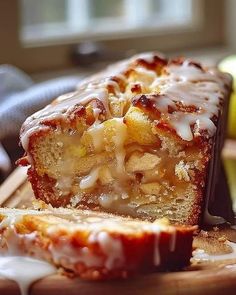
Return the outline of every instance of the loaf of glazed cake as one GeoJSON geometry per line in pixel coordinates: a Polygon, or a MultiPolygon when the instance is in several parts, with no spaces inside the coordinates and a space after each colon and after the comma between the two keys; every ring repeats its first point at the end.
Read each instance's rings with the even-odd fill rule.
{"type": "Polygon", "coordinates": [[[0,208],[0,256],[12,255],[23,256],[29,256],[47,261],[64,270],[82,278],[94,280],[116,278],[125,278],[137,273],[142,273],[183,267],[189,264],[192,251],[192,243],[194,227],[181,226],[177,227],[168,225],[164,220],[153,222],[138,221],[130,218],[125,218],[105,213],[94,212],[85,210],[66,209],[62,208],[46,209],[41,211],[0,208]]]}
{"type": "Polygon", "coordinates": [[[22,165],[29,165],[28,176],[36,197],[55,206],[66,206],[110,212],[151,220],[165,216],[173,223],[198,224],[207,209],[208,200],[214,195],[215,183],[217,178],[219,158],[224,136],[228,100],[231,90],[231,77],[213,68],[208,68],[188,59],[167,59],[157,53],[148,53],[139,55],[111,66],[81,83],[76,92],[61,96],[43,109],[29,117],[22,126],[20,140],[26,154],[19,162],[22,165]]]}

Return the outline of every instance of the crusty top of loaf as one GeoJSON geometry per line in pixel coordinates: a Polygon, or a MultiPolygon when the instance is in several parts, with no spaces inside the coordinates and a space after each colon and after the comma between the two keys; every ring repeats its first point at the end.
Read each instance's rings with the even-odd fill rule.
{"type": "Polygon", "coordinates": [[[183,141],[190,142],[200,137],[207,138],[214,136],[218,118],[222,112],[224,102],[228,97],[231,90],[231,76],[214,68],[207,68],[196,62],[185,58],[168,59],[157,53],[144,53],[112,65],[102,72],[83,81],[75,92],[60,96],[49,105],[28,118],[23,125],[21,131],[21,142],[23,147],[27,152],[29,137],[33,134],[40,131],[61,126],[62,122],[72,122],[76,118],[86,116],[86,124],[91,125],[99,119],[99,122],[115,117],[124,117],[131,106],[137,107],[147,114],[154,121],[157,128],[163,128],[173,133],[183,141]],[[89,104],[92,109],[92,117],[91,119],[85,109],[89,104]]]}

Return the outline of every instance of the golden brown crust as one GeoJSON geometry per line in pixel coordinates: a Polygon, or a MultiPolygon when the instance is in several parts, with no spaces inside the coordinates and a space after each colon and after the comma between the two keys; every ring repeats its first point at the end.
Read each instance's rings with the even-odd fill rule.
{"type": "MultiPolygon", "coordinates": [[[[168,60],[157,54],[153,53],[148,55],[141,55],[115,65],[83,82],[78,88],[77,92],[60,97],[44,109],[27,119],[21,130],[21,142],[26,151],[28,162],[31,166],[28,173],[35,195],[53,206],[70,206],[125,214],[151,220],[161,216],[166,216],[173,222],[192,224],[199,223],[209,196],[213,194],[215,185],[210,181],[213,166],[208,164],[219,157],[223,139],[223,123],[226,119],[227,100],[230,93],[231,77],[214,69],[209,69],[193,61],[182,58],[168,60]],[[146,165],[150,161],[156,163],[150,168],[134,164],[142,161],[142,155],[147,156],[146,165]]],[[[20,163],[26,165],[25,156],[20,163]]]]}
{"type": "MultiPolygon", "coordinates": [[[[157,270],[176,269],[188,265],[191,256],[193,235],[194,227],[171,227],[166,225],[158,224],[144,223],[129,219],[114,217],[104,214],[64,210],[59,209],[51,212],[24,211],[22,217],[18,218],[11,226],[3,225],[0,233],[2,249],[11,246],[11,235],[14,234],[14,240],[15,246],[25,253],[35,257],[45,259],[81,278],[92,280],[101,280],[115,278],[125,278],[138,273],[152,272],[157,270]],[[98,225],[99,218],[106,219],[103,227],[98,225]],[[79,216],[83,221],[83,226],[75,218],[79,216]],[[88,222],[89,218],[93,219],[97,221],[88,222]],[[118,228],[115,227],[118,221],[118,228]]],[[[1,209],[0,214],[0,221],[8,217],[13,213],[9,210],[1,209]]]]}
{"type": "MultiPolygon", "coordinates": [[[[46,129],[45,125],[53,129],[57,127],[69,127],[73,128],[78,118],[82,117],[88,120],[87,124],[90,125],[94,123],[93,114],[89,117],[89,112],[84,108],[88,105],[101,110],[100,117],[105,116],[102,120],[109,118],[108,108],[105,107],[104,101],[96,90],[103,88],[110,94],[116,94],[117,92],[115,85],[119,87],[119,93],[124,93],[128,91],[128,87],[132,84],[131,93],[128,98],[128,108],[130,103],[142,108],[147,108],[147,102],[144,102],[145,94],[156,97],[151,103],[148,103],[148,109],[149,115],[156,117],[157,114],[165,115],[162,119],[164,123],[160,123],[161,128],[168,128],[172,132],[176,133],[170,123],[167,115],[179,110],[184,117],[187,113],[194,113],[200,111],[196,104],[182,103],[182,99],[173,100],[176,108],[175,111],[169,104],[166,112],[161,111],[156,104],[158,97],[162,98],[166,96],[167,99],[169,94],[162,94],[162,90],[158,89],[159,85],[155,88],[147,89],[142,88],[146,86],[151,85],[150,81],[136,79],[140,68],[149,71],[158,78],[162,77],[167,86],[174,82],[170,80],[173,66],[178,69],[184,68],[192,70],[197,69],[197,71],[194,78],[190,78],[193,83],[202,82],[207,82],[222,83],[222,92],[218,94],[220,101],[218,105],[219,111],[223,106],[222,99],[224,100],[231,89],[231,79],[229,75],[221,73],[215,69],[213,72],[196,62],[182,58],[177,58],[168,60],[154,53],[150,53],[149,56],[138,56],[126,61],[113,65],[103,72],[88,79],[79,85],[78,91],[55,99],[51,104],[41,111],[30,117],[26,121],[23,125],[21,131],[21,142],[26,149],[27,145],[23,142],[27,132],[31,137],[31,130],[40,125],[41,129],[46,129]],[[89,94],[89,99],[84,99],[84,93],[91,88],[94,94],[89,94]],[[141,88],[141,95],[138,99],[138,104],[134,94],[140,94],[141,88]],[[59,114],[56,118],[52,114],[59,114]]],[[[216,122],[218,115],[212,115],[211,119],[216,122]]],[[[202,136],[208,138],[207,134],[203,132],[196,137],[202,136]]],[[[174,79],[181,79],[181,73],[178,73],[174,79]]],[[[111,101],[111,97],[107,97],[109,105],[111,101]]],[[[190,127],[194,129],[194,124],[190,127]]],[[[147,75],[144,71],[143,76],[147,75]]],[[[204,97],[201,102],[204,103],[204,97]]]]}

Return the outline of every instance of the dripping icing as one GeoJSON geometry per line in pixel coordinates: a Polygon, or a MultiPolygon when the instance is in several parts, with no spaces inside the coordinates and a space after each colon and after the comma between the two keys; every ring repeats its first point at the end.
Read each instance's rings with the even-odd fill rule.
{"type": "Polygon", "coordinates": [[[36,281],[52,274],[56,273],[56,268],[52,265],[44,261],[39,260],[28,257],[18,256],[8,256],[0,258],[0,275],[11,280],[15,281],[18,285],[20,289],[21,295],[28,295],[28,290],[32,283],[36,281]]]}
{"type": "Polygon", "coordinates": [[[125,74],[128,69],[133,68],[141,73],[145,72],[145,76],[152,76],[151,83],[149,79],[145,83],[150,83],[151,92],[165,94],[165,99],[161,104],[156,106],[166,111],[168,105],[173,106],[173,101],[179,101],[186,105],[194,105],[201,109],[194,113],[188,114],[181,112],[176,112],[169,122],[181,138],[188,141],[193,140],[193,135],[190,127],[197,122],[199,129],[208,130],[209,136],[213,136],[215,132],[215,126],[211,119],[213,114],[218,116],[219,106],[226,93],[225,85],[230,85],[230,77],[214,69],[203,69],[199,68],[186,59],[182,64],[176,65],[171,63],[165,66],[166,73],[160,76],[156,73],[138,65],[135,62],[142,59],[149,63],[154,63],[156,53],[143,53],[109,67],[95,79],[96,75],[86,85],[86,81],[79,85],[79,92],[71,93],[60,97],[50,105],[28,118],[24,124],[21,134],[21,142],[26,151],[28,148],[29,137],[34,133],[42,129],[49,128],[41,124],[45,119],[48,120],[66,117],[71,108],[79,104],[86,106],[91,100],[96,99],[102,102],[105,109],[107,118],[112,118],[109,107],[110,95],[107,87],[112,86],[115,91],[115,95],[118,100],[131,100],[133,97],[127,97],[121,93],[119,85],[112,77],[116,77],[126,83],[130,82],[128,77],[125,74]]]}
{"type": "Polygon", "coordinates": [[[94,168],[91,172],[80,181],[80,188],[83,189],[87,189],[92,187],[96,184],[96,180],[97,181],[99,177],[99,173],[100,167],[96,168],[94,168]]]}
{"type": "MultiPolygon", "coordinates": [[[[8,239],[6,240],[6,244],[7,248],[0,248],[0,275],[11,280],[15,281],[18,285],[20,289],[21,295],[28,295],[28,290],[32,283],[49,275],[56,273],[56,268],[48,262],[26,256],[26,254],[21,247],[22,241],[28,249],[31,245],[31,244],[35,239],[37,233],[34,232],[27,234],[22,235],[17,233],[15,228],[15,224],[19,222],[22,218],[24,214],[17,210],[12,209],[12,211],[1,221],[0,225],[0,229],[8,228],[8,239]]],[[[33,210],[28,210],[27,214],[40,215],[41,212],[33,210]]]]}
{"type": "Polygon", "coordinates": [[[223,254],[217,254],[215,255],[206,253],[203,249],[197,249],[193,251],[193,256],[191,260],[193,262],[209,261],[213,262],[218,261],[232,259],[236,259],[236,243],[228,241],[226,241],[225,244],[231,247],[232,251],[231,253],[223,254]]]}

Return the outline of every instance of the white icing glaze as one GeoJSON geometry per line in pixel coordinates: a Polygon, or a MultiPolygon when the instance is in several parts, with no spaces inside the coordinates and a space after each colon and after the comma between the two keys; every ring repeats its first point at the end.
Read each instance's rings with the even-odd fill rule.
{"type": "Polygon", "coordinates": [[[236,243],[228,241],[224,242],[233,249],[231,253],[223,254],[219,254],[215,255],[206,253],[203,249],[197,249],[193,251],[193,256],[191,260],[193,262],[209,261],[213,262],[216,261],[232,259],[236,259],[236,243]]]}
{"type": "Polygon", "coordinates": [[[108,209],[111,208],[113,203],[116,199],[116,198],[111,196],[111,195],[102,194],[100,195],[98,200],[100,205],[104,208],[108,209]]]}
{"type": "Polygon", "coordinates": [[[14,210],[13,212],[8,214],[7,217],[2,220],[0,224],[0,230],[6,227],[10,227],[14,226],[14,224],[22,218],[22,214],[19,212],[17,215],[17,211],[14,210]]]}
{"type": "Polygon", "coordinates": [[[160,236],[162,229],[161,230],[161,225],[156,223],[152,223],[154,224],[148,225],[145,227],[147,231],[152,230],[154,234],[154,242],[153,247],[154,245],[153,254],[154,252],[153,261],[154,265],[156,266],[160,265],[161,259],[160,254],[160,250],[159,246],[160,236]]]}
{"type": "Polygon", "coordinates": [[[99,86],[102,87],[110,86],[114,88],[115,92],[118,93],[120,92],[120,88],[118,83],[115,81],[109,79],[111,78],[106,78],[103,84],[102,82],[99,86]]]}
{"type": "Polygon", "coordinates": [[[151,84],[154,81],[157,76],[155,71],[144,69],[146,68],[141,67],[137,67],[135,70],[136,76],[137,74],[137,80],[139,80],[134,82],[139,83],[140,81],[146,84],[143,85],[151,84]]]}
{"type": "Polygon", "coordinates": [[[154,256],[153,261],[154,259],[154,265],[157,266],[160,264],[160,257],[159,244],[159,240],[160,236],[159,232],[157,232],[154,237],[155,241],[154,239],[154,256]]]}
{"type": "Polygon", "coordinates": [[[127,137],[127,127],[125,123],[123,122],[123,118],[115,118],[111,120],[117,122],[116,127],[116,134],[113,138],[113,141],[115,145],[115,155],[117,163],[116,170],[120,177],[123,177],[125,173],[124,161],[125,157],[125,153],[124,144],[127,137]]]}
{"type": "Polygon", "coordinates": [[[115,76],[120,79],[124,81],[122,82],[126,82],[127,80],[126,76],[120,73],[116,73],[116,75],[115,76]]]}
{"type": "MultiPolygon", "coordinates": [[[[56,268],[52,265],[44,261],[28,257],[23,248],[22,247],[23,243],[25,248],[30,249],[33,242],[35,241],[36,233],[34,232],[26,234],[18,234],[15,229],[15,224],[21,221],[24,215],[30,214],[33,215],[40,215],[42,212],[34,210],[27,210],[27,213],[21,210],[17,210],[11,209],[7,211],[6,209],[1,209],[7,214],[0,224],[0,229],[2,230],[6,228],[8,230],[7,237],[5,241],[5,247],[3,243],[0,249],[0,275],[15,281],[19,286],[22,295],[27,295],[29,286],[34,282],[44,277],[52,274],[56,272],[56,268]]],[[[39,255],[40,258],[40,252],[39,255]]]]}
{"type": "MultiPolygon", "coordinates": [[[[123,118],[114,118],[106,121],[109,126],[112,126],[115,131],[115,135],[109,140],[114,144],[114,152],[116,160],[116,164],[115,168],[116,172],[116,177],[121,180],[127,176],[124,163],[126,153],[125,152],[124,145],[127,138],[127,127],[125,123],[123,118]]],[[[105,126],[102,122],[102,124],[94,124],[86,131],[92,138],[93,145],[96,152],[100,152],[105,149],[106,145],[104,134],[105,126]]],[[[81,180],[80,184],[80,188],[83,189],[88,188],[94,186],[99,177],[99,168],[94,168],[90,173],[81,180]]]]}
{"type": "Polygon", "coordinates": [[[99,173],[100,167],[98,167],[93,169],[92,170],[92,171],[80,181],[80,185],[79,185],[81,189],[87,189],[92,187],[96,184],[96,180],[97,181],[99,177],[99,173]]]}
{"type": "Polygon", "coordinates": [[[82,263],[88,267],[105,267],[109,270],[122,268],[126,264],[122,239],[119,238],[119,233],[128,234],[150,233],[154,235],[153,252],[153,264],[156,266],[160,265],[161,259],[160,254],[159,239],[162,231],[168,231],[170,235],[170,251],[174,251],[176,242],[175,229],[171,226],[167,226],[161,223],[153,222],[138,221],[131,219],[83,210],[56,209],[50,208],[44,211],[0,209],[0,214],[6,216],[1,224],[1,228],[8,231],[3,236],[1,243],[7,251],[1,253],[2,257],[6,257],[4,261],[0,259],[0,273],[9,278],[17,281],[21,287],[22,292],[29,286],[31,282],[55,272],[55,268],[47,263],[22,256],[29,254],[39,258],[46,258],[51,260],[54,264],[61,265],[67,269],[76,270],[78,263],[82,263]],[[47,230],[44,234],[50,241],[46,252],[34,243],[37,239],[37,232],[33,232],[25,234],[20,234],[15,231],[15,226],[24,215],[42,215],[50,218],[50,215],[60,218],[55,224],[49,224],[47,230]],[[58,234],[64,229],[69,235],[77,232],[88,232],[88,246],[83,246],[79,247],[58,234]],[[26,268],[26,270],[35,274],[29,275],[24,271],[24,281],[18,271],[26,268]],[[94,252],[93,244],[97,244],[104,255],[99,252],[94,252]],[[13,269],[13,263],[17,263],[17,267],[13,269]],[[118,237],[114,236],[114,232],[118,234],[118,237]],[[54,237],[56,237],[56,242],[54,243],[54,237]]]}
{"type": "Polygon", "coordinates": [[[99,255],[97,255],[91,251],[88,247],[81,247],[80,249],[76,248],[73,248],[73,246],[69,245],[67,239],[66,241],[62,239],[58,241],[57,245],[50,244],[49,249],[49,250],[52,256],[53,260],[56,264],[60,264],[69,269],[73,270],[75,267],[77,263],[82,263],[88,267],[101,267],[103,263],[103,258],[99,255]]]}
{"type": "Polygon", "coordinates": [[[169,248],[172,253],[175,249],[176,245],[176,230],[174,227],[171,233],[170,241],[170,245],[169,248]]]}
{"type": "MultiPolygon", "coordinates": [[[[132,100],[132,96],[127,97],[126,94],[121,92],[119,85],[112,77],[120,79],[127,84],[130,80],[124,75],[130,66],[138,73],[137,80],[141,77],[142,82],[145,81],[145,85],[149,87],[152,94],[163,94],[162,98],[158,97],[155,101],[156,106],[162,113],[168,113],[168,105],[175,109],[174,113],[168,114],[168,122],[176,131],[179,136],[184,140],[191,141],[194,136],[199,136],[199,130],[206,130],[211,137],[215,134],[216,127],[212,121],[212,115],[218,116],[220,108],[220,104],[227,93],[224,85],[230,85],[230,77],[213,69],[202,69],[187,60],[178,65],[171,63],[165,67],[166,74],[159,75],[153,71],[149,70],[139,64],[134,64],[138,59],[142,59],[148,63],[153,63],[155,59],[156,53],[150,52],[137,55],[130,59],[118,63],[107,68],[104,72],[94,76],[87,80],[79,86],[79,92],[71,93],[60,97],[50,105],[28,118],[24,124],[21,135],[21,141],[24,148],[27,151],[30,136],[36,132],[50,128],[40,123],[46,120],[58,119],[66,120],[69,115],[71,110],[76,106],[81,105],[85,106],[92,100],[97,99],[103,104],[106,114],[106,119],[112,118],[109,107],[109,103],[116,98],[119,101],[132,100]],[[176,110],[176,102],[180,102],[185,106],[195,106],[197,111],[189,113],[176,110]],[[112,86],[116,95],[111,95],[108,90],[108,86],[112,86]],[[197,129],[193,135],[192,131],[192,126],[196,125],[197,129]]],[[[98,140],[94,141],[94,145],[99,149],[101,145],[98,140]]],[[[98,112],[94,111],[97,124],[98,112]]],[[[98,132],[100,128],[96,127],[93,131],[98,132]]],[[[94,135],[93,138],[98,137],[98,135],[94,135]]]]}
{"type": "MultiPolygon", "coordinates": [[[[206,130],[209,136],[214,136],[216,128],[212,120],[213,116],[218,116],[223,98],[227,93],[224,84],[230,85],[228,77],[223,75],[216,71],[210,70],[202,70],[186,61],[181,65],[175,65],[171,64],[166,67],[166,75],[159,76],[153,71],[148,70],[140,66],[135,68],[137,82],[141,81],[154,94],[160,94],[157,99],[153,98],[155,104],[162,114],[168,114],[168,122],[183,140],[190,141],[202,130],[206,130]],[[177,109],[176,103],[180,103],[184,106],[195,106],[194,112],[182,112],[177,109]],[[172,113],[168,113],[169,106],[176,111],[172,113]],[[195,130],[193,134],[193,126],[195,126],[195,130]]],[[[66,120],[73,107],[79,104],[85,106],[92,100],[96,99],[101,102],[105,110],[107,121],[115,122],[115,129],[116,133],[112,140],[116,161],[116,176],[121,184],[123,179],[129,177],[125,170],[124,159],[125,161],[125,151],[124,146],[127,136],[127,128],[123,118],[112,118],[109,107],[109,103],[116,100],[121,101],[131,100],[133,97],[127,97],[121,90],[118,83],[110,79],[112,75],[121,79],[125,83],[130,82],[123,73],[128,69],[130,63],[134,62],[136,59],[141,58],[151,64],[154,60],[154,53],[147,53],[149,54],[139,55],[130,60],[119,63],[115,70],[111,67],[102,75],[100,80],[91,81],[86,85],[82,85],[79,93],[72,93],[58,98],[56,102],[33,115],[33,116],[27,119],[24,125],[25,130],[22,132],[21,141],[25,150],[27,150],[30,136],[36,132],[50,128],[41,124],[44,119],[48,120],[57,119],[66,120]],[[113,88],[115,93],[111,95],[107,89],[110,85],[113,88]]],[[[95,121],[86,131],[92,138],[93,146],[95,152],[101,152],[104,148],[104,124],[98,119],[102,111],[99,107],[93,107],[93,112],[95,121]]],[[[99,178],[99,167],[94,167],[90,173],[82,178],[79,185],[81,189],[87,189],[94,186],[99,178]]],[[[62,177],[56,186],[66,195],[71,183],[69,179],[62,177]]],[[[113,204],[114,199],[108,199],[107,195],[102,195],[99,199],[100,205],[105,208],[110,208],[113,204]]],[[[205,220],[211,223],[221,223],[224,219],[210,216],[208,211],[205,211],[205,220]]],[[[175,234],[173,234],[170,244],[170,250],[173,251],[175,244],[175,234]]]]}
{"type": "Polygon", "coordinates": [[[92,137],[93,145],[94,148],[96,152],[98,152],[102,151],[104,144],[104,125],[102,124],[93,124],[87,131],[88,134],[92,137]]]}
{"type": "MultiPolygon", "coordinates": [[[[81,228],[85,228],[88,230],[102,231],[110,229],[122,232],[144,232],[142,231],[150,232],[154,232],[165,231],[169,228],[171,228],[160,222],[154,223],[138,220],[131,219],[127,217],[116,216],[104,213],[95,212],[88,210],[72,210],[64,208],[58,208],[48,207],[47,210],[38,211],[36,210],[28,210],[0,208],[0,215],[6,216],[0,224],[1,225],[0,230],[7,227],[9,228],[19,222],[21,217],[30,215],[34,216],[40,215],[44,216],[51,215],[63,218],[65,218],[65,229],[71,230],[75,230],[81,228]],[[91,217],[100,218],[100,222],[92,223],[87,222],[85,224],[81,221],[85,221],[91,217]],[[72,216],[74,222],[70,223],[66,222],[67,220],[71,220],[72,216]],[[126,229],[123,225],[124,221],[128,226],[126,229]],[[19,216],[16,220],[15,216],[19,216]]],[[[53,233],[54,229],[56,232],[60,226],[63,226],[63,222],[62,224],[51,225],[49,228],[49,233],[53,233]]]]}
{"type": "Polygon", "coordinates": [[[11,168],[11,161],[8,154],[7,153],[1,143],[0,141],[0,170],[5,173],[9,172],[11,168]]]}
{"type": "MultiPolygon", "coordinates": [[[[20,138],[22,147],[25,149],[28,149],[29,143],[29,139],[32,135],[40,130],[41,129],[37,126],[33,126],[33,127],[28,130],[28,131],[23,133],[20,138]]],[[[30,157],[28,157],[30,163],[32,164],[32,158],[30,157]]]]}
{"type": "Polygon", "coordinates": [[[42,278],[56,273],[56,268],[52,265],[44,261],[38,260],[32,258],[19,256],[8,256],[4,257],[0,257],[0,275],[14,281],[18,284],[22,295],[28,295],[28,290],[31,284],[36,281],[42,278]]]}
{"type": "Polygon", "coordinates": [[[215,134],[216,128],[212,120],[213,115],[218,116],[220,111],[220,105],[227,92],[225,88],[224,84],[228,85],[229,81],[227,76],[223,77],[217,72],[213,73],[209,71],[204,72],[195,66],[190,64],[186,61],[181,65],[171,65],[167,67],[167,75],[160,78],[158,76],[150,87],[154,93],[156,88],[160,86],[159,93],[161,96],[153,99],[156,106],[162,113],[168,113],[168,107],[172,108],[176,111],[168,115],[168,123],[175,129],[177,134],[184,140],[191,141],[196,133],[197,137],[200,130],[206,130],[211,138],[215,134]],[[188,112],[178,111],[176,104],[178,102],[185,106],[193,106],[196,110],[192,112],[188,112]],[[197,129],[194,135],[192,132],[192,127],[196,124],[197,129]]]}
{"type": "Polygon", "coordinates": [[[197,249],[195,250],[194,250],[192,254],[194,256],[191,259],[192,262],[205,261],[209,261],[209,254],[208,254],[202,249],[197,249]]]}
{"type": "Polygon", "coordinates": [[[101,101],[104,107],[108,118],[111,117],[108,102],[108,90],[105,88],[100,88],[97,86],[89,87],[85,90],[84,90],[79,94],[76,92],[66,95],[66,98],[62,97],[59,97],[56,102],[52,103],[53,104],[47,106],[30,117],[25,121],[22,133],[21,134],[21,142],[24,149],[26,150],[28,149],[29,139],[31,135],[42,130],[46,130],[50,127],[40,124],[45,120],[49,121],[54,119],[57,120],[66,120],[69,113],[73,110],[74,106],[79,104],[83,106],[87,104],[94,99],[101,101]]]}
{"type": "Polygon", "coordinates": [[[93,114],[95,118],[95,120],[94,124],[99,124],[100,123],[99,116],[101,112],[101,110],[100,109],[95,107],[94,109],[93,107],[93,114]]]}
{"type": "Polygon", "coordinates": [[[124,256],[122,242],[119,240],[112,237],[109,233],[101,231],[101,232],[96,233],[96,232],[91,234],[88,241],[92,243],[97,242],[106,256],[106,258],[105,265],[107,269],[115,269],[120,267],[124,262],[124,256]]]}
{"type": "Polygon", "coordinates": [[[4,208],[0,208],[0,216],[1,214],[6,217],[0,222],[0,230],[6,227],[12,228],[11,227],[13,226],[23,218],[23,216],[30,215],[43,215],[52,213],[51,211],[47,210],[41,211],[33,210],[29,209],[25,210],[10,208],[12,209],[4,208]]]}

